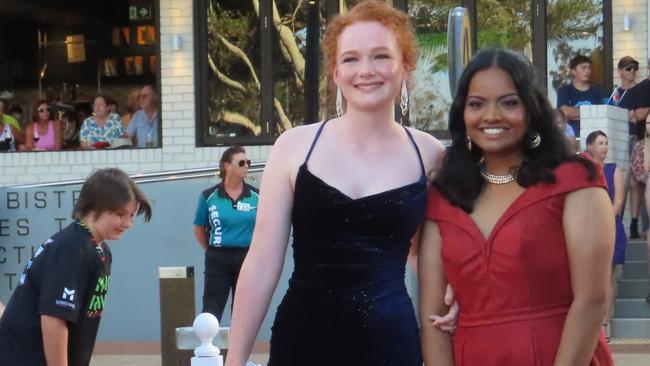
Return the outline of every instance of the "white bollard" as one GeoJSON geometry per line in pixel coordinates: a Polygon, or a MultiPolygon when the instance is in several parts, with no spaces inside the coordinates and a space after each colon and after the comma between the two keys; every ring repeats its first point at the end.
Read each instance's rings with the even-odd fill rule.
{"type": "Polygon", "coordinates": [[[219,330],[219,323],[216,317],[209,313],[200,313],[195,319],[193,323],[193,328],[195,333],[201,342],[201,344],[194,351],[195,356],[191,360],[191,366],[223,366],[223,359],[220,353],[220,349],[212,344],[212,340],[217,334],[219,330]]]}

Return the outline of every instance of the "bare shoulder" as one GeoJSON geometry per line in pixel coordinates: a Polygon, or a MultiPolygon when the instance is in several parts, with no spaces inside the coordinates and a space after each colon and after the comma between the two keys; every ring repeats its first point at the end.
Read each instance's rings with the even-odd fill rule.
{"type": "Polygon", "coordinates": [[[281,134],[273,145],[273,150],[279,150],[286,153],[291,152],[299,154],[303,149],[306,154],[308,148],[313,140],[318,129],[322,124],[322,122],[312,124],[299,126],[289,129],[281,134]]]}
{"type": "Polygon", "coordinates": [[[272,148],[267,161],[267,168],[270,164],[274,169],[281,170],[288,173],[293,177],[296,173],[298,168],[304,160],[307,154],[309,147],[322,123],[320,123],[298,126],[284,132],[278,137],[272,148]]]}
{"type": "Polygon", "coordinates": [[[407,127],[412,134],[422,156],[423,161],[429,172],[440,164],[440,160],[445,149],[443,144],[437,139],[431,135],[425,132],[417,130],[413,128],[407,127]]]}

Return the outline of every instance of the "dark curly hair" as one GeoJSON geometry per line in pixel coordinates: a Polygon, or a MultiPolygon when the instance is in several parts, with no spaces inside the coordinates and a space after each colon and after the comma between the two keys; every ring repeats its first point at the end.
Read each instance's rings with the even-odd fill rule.
{"type": "Polygon", "coordinates": [[[449,116],[449,129],[452,141],[444,157],[443,164],[434,181],[434,186],[453,204],[469,213],[473,211],[475,201],[486,184],[480,174],[479,165],[482,155],[480,148],[474,145],[469,151],[466,142],[466,127],[464,119],[464,111],[470,82],[477,72],[492,68],[498,68],[508,73],[526,110],[528,125],[528,131],[525,136],[530,136],[535,132],[539,133],[542,143],[535,149],[530,148],[525,137],[521,143],[524,161],[517,173],[517,183],[523,187],[530,187],[540,182],[551,183],[556,182],[553,170],[565,161],[577,161],[586,167],[589,179],[595,179],[596,169],[593,163],[584,158],[569,154],[563,134],[554,122],[554,112],[546,97],[536,85],[532,65],[523,55],[509,50],[497,48],[490,48],[481,51],[472,59],[463,72],[458,82],[457,91],[451,106],[449,116]]]}

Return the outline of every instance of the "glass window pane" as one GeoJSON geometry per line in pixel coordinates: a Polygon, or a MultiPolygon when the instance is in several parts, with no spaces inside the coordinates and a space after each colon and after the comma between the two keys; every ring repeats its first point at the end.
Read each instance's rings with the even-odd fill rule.
{"type": "Polygon", "coordinates": [[[414,0],[408,2],[408,11],[417,35],[420,51],[420,55],[413,75],[409,107],[409,116],[411,125],[418,129],[428,131],[439,131],[447,129],[447,117],[452,98],[450,93],[447,58],[447,25],[449,10],[459,5],[459,0],[414,0]]]}
{"type": "Polygon", "coordinates": [[[603,0],[550,0],[547,6],[547,50],[548,76],[547,80],[548,96],[551,103],[555,106],[557,99],[556,89],[562,85],[571,81],[571,76],[568,65],[570,60],[577,55],[585,55],[591,58],[593,63],[592,68],[591,83],[603,86],[604,81],[603,48],[603,0]]]}
{"type": "Polygon", "coordinates": [[[279,18],[274,18],[273,57],[274,120],[278,134],[297,125],[302,124],[305,118],[306,101],[304,94],[306,55],[307,23],[307,2],[299,0],[286,0],[282,1],[275,1],[278,11],[279,18]]]}
{"type": "Polygon", "coordinates": [[[260,116],[260,83],[259,20],[251,2],[236,2],[224,0],[209,1],[207,12],[207,27],[208,37],[207,41],[208,73],[208,135],[221,138],[261,135],[260,116]]]}
{"type": "Polygon", "coordinates": [[[532,35],[531,28],[532,4],[531,0],[477,0],[477,46],[479,49],[494,46],[508,48],[522,52],[530,59],[532,59],[532,45],[531,41],[532,35]]]}

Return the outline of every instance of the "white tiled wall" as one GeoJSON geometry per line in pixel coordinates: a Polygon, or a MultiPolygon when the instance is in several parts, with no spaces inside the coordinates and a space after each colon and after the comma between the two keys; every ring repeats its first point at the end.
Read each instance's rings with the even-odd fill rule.
{"type": "Polygon", "coordinates": [[[648,51],[650,44],[648,36],[648,15],[650,11],[648,7],[648,0],[613,0],[612,5],[613,47],[613,64],[614,84],[619,85],[620,81],[617,69],[618,60],[622,57],[628,55],[633,57],[640,62],[640,69],[637,75],[637,81],[644,79],[647,75],[646,71],[647,61],[649,56],[648,51]],[[623,22],[624,14],[630,14],[632,21],[632,25],[630,31],[623,31],[623,22]]]}
{"type": "MultiPolygon", "coordinates": [[[[216,166],[224,148],[195,148],[195,97],[194,92],[193,1],[189,0],[160,0],[160,42],[162,125],[163,147],[159,149],[129,150],[77,151],[0,153],[0,186],[79,179],[84,178],[96,168],[116,166],[130,173],[140,173],[164,170],[172,170],[216,166]],[[182,49],[174,51],[171,46],[172,33],[180,35],[183,42],[182,49]]],[[[253,160],[265,160],[270,146],[246,146],[248,157],[253,160]]]]}

